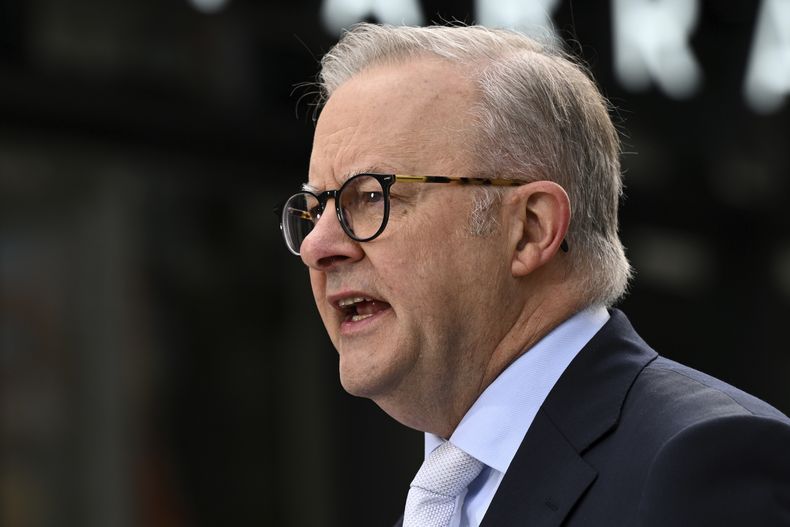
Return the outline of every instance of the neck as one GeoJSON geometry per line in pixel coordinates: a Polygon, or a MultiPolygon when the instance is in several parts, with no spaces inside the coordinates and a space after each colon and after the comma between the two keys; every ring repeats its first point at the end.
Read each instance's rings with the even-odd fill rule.
{"type": "Polygon", "coordinates": [[[397,419],[410,427],[433,434],[446,439],[450,437],[455,429],[474,403],[490,384],[510,365],[556,327],[579,311],[582,307],[554,296],[525,306],[496,347],[484,355],[477,354],[464,361],[470,366],[468,370],[472,375],[461,380],[455,388],[445,390],[446,399],[441,401],[434,400],[429,404],[424,404],[419,412],[410,414],[406,420],[397,419]]]}
{"type": "Polygon", "coordinates": [[[580,307],[567,302],[544,300],[523,310],[519,318],[509,332],[492,352],[482,376],[478,396],[508,367],[556,327],[579,311],[580,307]]]}
{"type": "Polygon", "coordinates": [[[475,363],[477,375],[476,383],[470,383],[469,389],[464,393],[468,396],[450,401],[453,411],[446,414],[449,418],[444,420],[438,431],[428,430],[441,437],[448,438],[477,399],[502,372],[555,328],[581,310],[583,306],[573,301],[570,295],[555,292],[551,294],[537,294],[531,297],[534,301],[526,303],[507,331],[495,347],[485,355],[476,357],[475,363]]]}

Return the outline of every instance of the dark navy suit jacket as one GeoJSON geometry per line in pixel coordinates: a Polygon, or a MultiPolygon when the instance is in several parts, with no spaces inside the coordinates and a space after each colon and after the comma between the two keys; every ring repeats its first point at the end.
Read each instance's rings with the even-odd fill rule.
{"type": "Polygon", "coordinates": [[[625,316],[615,309],[609,321],[572,361],[544,402],[505,475],[484,518],[482,527],[541,526],[790,526],[790,419],[768,404],[714,378],[657,355],[636,333],[625,316]]]}

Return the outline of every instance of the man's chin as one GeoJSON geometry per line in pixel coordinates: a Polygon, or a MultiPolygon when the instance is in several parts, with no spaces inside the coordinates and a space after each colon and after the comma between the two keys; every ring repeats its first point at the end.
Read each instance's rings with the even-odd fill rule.
{"type": "Polygon", "coordinates": [[[373,371],[369,369],[362,371],[345,364],[341,357],[340,370],[340,381],[342,386],[347,393],[354,396],[368,398],[373,400],[385,396],[393,390],[393,386],[397,385],[398,373],[392,370],[386,371],[379,370],[373,371]]]}
{"type": "Polygon", "coordinates": [[[347,393],[353,396],[373,399],[382,392],[381,383],[373,379],[361,379],[355,376],[344,375],[341,370],[340,381],[343,388],[347,393]]]}

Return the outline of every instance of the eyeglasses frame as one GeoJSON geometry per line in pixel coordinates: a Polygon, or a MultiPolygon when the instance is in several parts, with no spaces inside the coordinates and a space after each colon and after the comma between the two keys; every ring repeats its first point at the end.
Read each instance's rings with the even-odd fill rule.
{"type": "MultiPolygon", "coordinates": [[[[347,236],[358,242],[368,242],[378,237],[388,225],[390,206],[390,189],[396,182],[413,183],[433,183],[478,186],[511,187],[521,186],[531,182],[527,180],[516,179],[452,176],[424,176],[401,174],[386,174],[363,172],[348,178],[339,189],[327,190],[317,194],[307,190],[291,195],[274,209],[274,213],[280,218],[280,230],[283,231],[283,220],[285,205],[290,199],[299,194],[309,194],[317,200],[321,210],[320,217],[323,213],[330,198],[334,199],[336,216],[341,227],[347,236]],[[384,201],[384,212],[381,226],[373,235],[362,238],[358,237],[351,232],[343,218],[343,214],[338,198],[344,189],[354,180],[363,176],[372,177],[378,181],[382,188],[384,201]]],[[[317,222],[308,211],[297,211],[302,218],[317,222]]],[[[567,241],[563,239],[560,247],[563,252],[568,252],[569,248],[567,241]]],[[[290,251],[299,257],[299,253],[293,251],[286,243],[290,251]]]]}

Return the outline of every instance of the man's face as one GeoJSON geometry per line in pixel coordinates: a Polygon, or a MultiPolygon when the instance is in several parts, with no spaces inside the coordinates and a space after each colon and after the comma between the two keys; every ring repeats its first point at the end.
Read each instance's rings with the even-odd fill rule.
{"type": "MultiPolygon", "coordinates": [[[[483,238],[468,234],[468,223],[475,190],[465,186],[398,183],[392,187],[391,213],[385,231],[372,242],[358,243],[345,236],[334,212],[334,201],[301,246],[302,259],[310,268],[311,284],[319,312],[339,355],[341,383],[348,392],[373,399],[392,416],[412,426],[420,426],[408,416],[410,404],[454,404],[460,390],[478,387],[489,355],[516,316],[506,304],[511,287],[510,264],[504,237],[497,233],[483,238]],[[356,299],[370,299],[349,306],[356,299]]],[[[473,138],[468,110],[476,102],[472,85],[451,65],[437,60],[422,59],[401,64],[370,68],[337,88],[322,112],[316,130],[310,166],[309,184],[319,190],[338,189],[349,176],[362,172],[463,176],[477,175],[470,151],[473,138]]]]}

